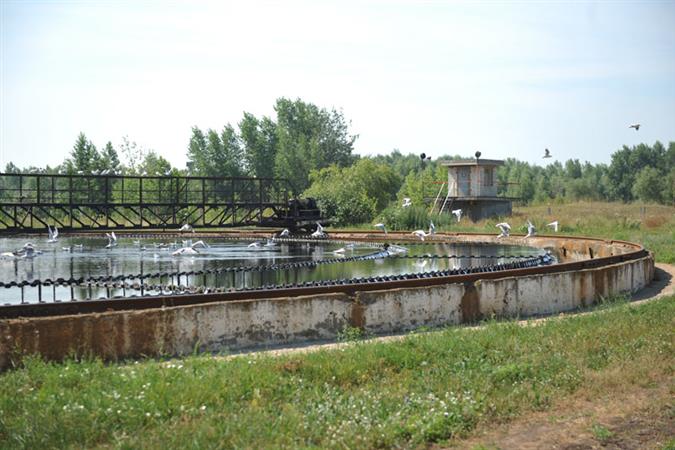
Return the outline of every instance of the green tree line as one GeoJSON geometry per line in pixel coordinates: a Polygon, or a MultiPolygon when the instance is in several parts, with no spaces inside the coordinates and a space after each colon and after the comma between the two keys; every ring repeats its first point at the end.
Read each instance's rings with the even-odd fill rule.
{"type": "MultiPolygon", "coordinates": [[[[395,215],[403,198],[410,198],[414,207],[405,211],[405,223],[419,221],[427,202],[438,195],[448,172],[439,162],[460,157],[448,155],[429,160],[395,150],[385,155],[362,157],[353,154],[354,143],[358,136],[349,131],[350,124],[338,110],[326,109],[298,99],[279,98],[274,105],[274,117],[257,117],[247,111],[236,125],[227,124],[220,130],[193,128],[186,150],[187,162],[185,169],[174,168],[165,158],[153,151],[143,149],[125,137],[117,149],[108,141],[100,150],[82,133],[78,136],[68,157],[58,167],[31,167],[22,169],[9,162],[5,168],[6,173],[33,173],[167,175],[197,175],[223,177],[244,176],[288,179],[294,195],[315,197],[327,218],[340,225],[361,223],[395,215]]],[[[675,200],[675,141],[665,145],[658,141],[651,145],[624,146],[613,153],[609,164],[593,164],[575,159],[538,166],[509,157],[497,171],[498,193],[524,203],[559,201],[594,200],[628,202],[638,200],[672,205],[675,200]]]]}

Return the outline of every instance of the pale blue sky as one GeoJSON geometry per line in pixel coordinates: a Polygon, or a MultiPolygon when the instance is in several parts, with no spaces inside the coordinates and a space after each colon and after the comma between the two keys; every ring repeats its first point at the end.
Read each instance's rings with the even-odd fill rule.
{"type": "Polygon", "coordinates": [[[382,154],[397,148],[403,152],[470,155],[478,149],[488,158],[512,157],[541,164],[544,146],[559,160],[571,158],[608,163],[611,153],[624,144],[675,140],[675,2],[613,2],[589,3],[397,1],[171,2],[93,1],[0,1],[1,79],[0,90],[0,168],[10,160],[19,165],[57,165],[67,156],[80,130],[101,147],[110,139],[117,147],[124,135],[183,167],[191,126],[219,129],[228,122],[236,125],[245,110],[257,115],[272,115],[275,98],[286,96],[340,109],[352,123],[359,155],[382,154]],[[626,127],[635,121],[643,124],[638,133],[626,127]]]}

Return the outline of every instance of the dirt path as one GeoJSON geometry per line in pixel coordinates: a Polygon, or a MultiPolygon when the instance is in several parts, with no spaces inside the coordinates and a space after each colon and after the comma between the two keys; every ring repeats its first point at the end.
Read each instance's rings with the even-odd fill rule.
{"type": "Polygon", "coordinates": [[[540,412],[522,416],[510,423],[497,426],[470,439],[458,442],[447,448],[458,449],[474,449],[479,448],[508,450],[549,449],[569,450],[604,449],[661,449],[675,440],[675,415],[673,411],[672,380],[663,380],[653,387],[632,386],[620,392],[612,392],[611,397],[591,398],[576,396],[545,412],[540,412]]]}

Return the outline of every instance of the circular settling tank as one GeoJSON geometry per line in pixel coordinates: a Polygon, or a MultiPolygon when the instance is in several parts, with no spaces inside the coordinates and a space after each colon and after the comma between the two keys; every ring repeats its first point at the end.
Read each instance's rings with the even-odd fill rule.
{"type": "Polygon", "coordinates": [[[522,263],[538,258],[537,264],[554,262],[543,249],[523,245],[477,242],[405,241],[392,236],[392,240],[374,242],[307,238],[271,239],[263,237],[211,236],[169,236],[158,234],[119,236],[113,242],[102,234],[94,236],[62,236],[55,242],[48,242],[44,236],[21,236],[0,238],[0,304],[38,303],[43,302],[238,291],[386,279],[424,274],[449,274],[480,270],[497,270],[504,265],[522,263]],[[33,246],[32,254],[20,251],[29,243],[33,246]]]}

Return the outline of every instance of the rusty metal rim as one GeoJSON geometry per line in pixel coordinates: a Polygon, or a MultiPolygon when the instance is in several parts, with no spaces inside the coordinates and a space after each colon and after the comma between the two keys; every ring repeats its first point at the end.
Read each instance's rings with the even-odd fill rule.
{"type": "MultiPolygon", "coordinates": [[[[621,244],[636,249],[624,254],[530,268],[437,277],[408,280],[401,280],[315,287],[282,288],[271,290],[256,290],[209,294],[196,294],[116,299],[93,300],[70,302],[4,306],[0,307],[0,319],[27,317],[42,317],[105,312],[173,307],[220,302],[284,298],[335,293],[341,293],[353,296],[357,292],[392,289],[436,286],[446,284],[469,283],[482,279],[494,279],[545,274],[551,274],[596,268],[647,257],[649,253],[643,246],[625,241],[586,237],[573,237],[573,239],[609,244],[621,244]]],[[[495,236],[478,233],[438,233],[437,236],[458,237],[465,235],[491,237],[495,236]]],[[[334,236],[341,237],[346,234],[355,239],[355,232],[348,233],[333,233],[334,236]]],[[[361,232],[364,239],[372,240],[370,233],[361,232]]],[[[559,239],[562,236],[537,236],[539,237],[559,239]]],[[[398,238],[409,236],[390,233],[398,238]]],[[[444,241],[435,240],[430,242],[444,243],[444,241]]],[[[270,234],[252,232],[249,234],[270,234]]]]}

